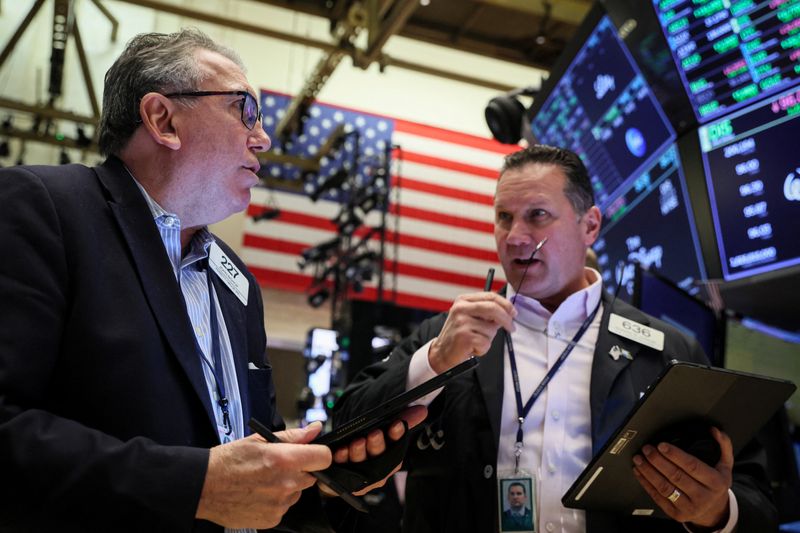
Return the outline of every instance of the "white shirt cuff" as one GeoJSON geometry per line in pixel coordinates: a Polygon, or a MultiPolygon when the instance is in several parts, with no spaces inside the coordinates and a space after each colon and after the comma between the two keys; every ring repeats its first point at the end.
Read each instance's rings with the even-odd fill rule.
{"type": "MultiPolygon", "coordinates": [[[[412,356],[409,365],[406,386],[407,391],[431,379],[437,375],[430,365],[428,356],[430,347],[435,338],[418,349],[412,356]]],[[[411,403],[410,405],[422,405],[427,407],[439,394],[443,388],[440,388],[411,403]]]]}
{"type": "MultiPolygon", "coordinates": [[[[715,530],[715,533],[732,533],[736,528],[738,521],[738,504],[735,495],[730,488],[728,489],[729,505],[729,517],[727,522],[722,529],[715,530]]],[[[685,524],[683,524],[685,529],[690,532],[694,532],[685,524]]]]}

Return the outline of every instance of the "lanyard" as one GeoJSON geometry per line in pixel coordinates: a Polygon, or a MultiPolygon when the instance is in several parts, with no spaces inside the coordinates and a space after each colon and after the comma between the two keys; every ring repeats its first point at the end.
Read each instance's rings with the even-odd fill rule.
{"type": "Polygon", "coordinates": [[[202,360],[210,369],[214,378],[218,397],[217,402],[222,412],[223,418],[223,424],[226,429],[226,435],[232,434],[232,426],[230,422],[229,407],[228,408],[229,401],[225,392],[224,373],[221,357],[221,352],[219,336],[219,330],[215,306],[214,294],[211,277],[212,273],[210,268],[206,268],[209,297],[210,331],[212,339],[212,349],[213,365],[203,353],[195,336],[195,338],[202,360]]]}
{"type": "Polygon", "coordinates": [[[509,332],[504,332],[506,344],[509,354],[518,418],[518,426],[515,445],[515,471],[519,470],[519,462],[523,445],[523,423],[538,398],[592,323],[600,307],[600,301],[597,306],[581,325],[575,335],[562,352],[554,364],[548,371],[523,407],[522,400],[520,382],[512,340],[509,332]]]}

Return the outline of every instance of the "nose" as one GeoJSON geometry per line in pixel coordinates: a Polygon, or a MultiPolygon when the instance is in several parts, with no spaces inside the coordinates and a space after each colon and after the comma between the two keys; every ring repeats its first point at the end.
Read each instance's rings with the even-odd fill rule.
{"type": "Polygon", "coordinates": [[[515,246],[523,246],[531,244],[534,240],[524,221],[515,220],[511,226],[506,237],[507,244],[515,246]]]}
{"type": "Polygon", "coordinates": [[[265,152],[271,147],[271,140],[263,128],[262,121],[258,120],[251,132],[251,134],[248,138],[248,148],[257,152],[265,152]]]}

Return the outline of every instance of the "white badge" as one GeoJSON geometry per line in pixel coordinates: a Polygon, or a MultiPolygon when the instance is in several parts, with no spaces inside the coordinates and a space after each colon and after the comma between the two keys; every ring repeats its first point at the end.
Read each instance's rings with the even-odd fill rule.
{"type": "Polygon", "coordinates": [[[608,327],[609,331],[616,334],[634,341],[643,345],[657,350],[662,351],[664,347],[664,334],[660,331],[637,322],[623,317],[615,313],[610,314],[608,327]]]}
{"type": "Polygon", "coordinates": [[[247,306],[249,291],[249,281],[244,275],[227,256],[215,242],[211,244],[209,251],[209,263],[211,268],[216,274],[237,297],[241,301],[243,305],[247,306]]]}

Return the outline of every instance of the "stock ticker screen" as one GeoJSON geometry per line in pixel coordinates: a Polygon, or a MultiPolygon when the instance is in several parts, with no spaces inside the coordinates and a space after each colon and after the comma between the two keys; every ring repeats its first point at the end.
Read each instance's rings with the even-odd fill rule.
{"type": "Polygon", "coordinates": [[[800,263],[800,241],[796,224],[800,219],[800,149],[795,148],[800,130],[800,85],[700,128],[698,132],[724,279],[731,280],[800,263]]]}
{"type": "Polygon", "coordinates": [[[614,198],[616,191],[628,184],[639,175],[674,137],[674,133],[663,112],[625,46],[618,37],[615,27],[607,16],[602,16],[577,54],[573,57],[562,76],[542,96],[541,105],[535,101],[531,111],[531,131],[537,142],[569,148],[581,157],[590,175],[598,206],[602,209],[614,198]]]}
{"type": "Polygon", "coordinates": [[[653,0],[655,10],[697,118],[700,124],[734,111],[759,99],[782,90],[800,78],[800,2],[793,0],[653,0]]]}
{"type": "Polygon", "coordinates": [[[633,294],[634,285],[635,263],[661,274],[689,293],[695,294],[698,290],[693,281],[706,278],[697,234],[692,215],[677,147],[672,145],[603,211],[603,221],[599,237],[593,247],[598,257],[598,261],[605,286],[615,290],[621,281],[619,296],[629,302],[633,294]]]}

